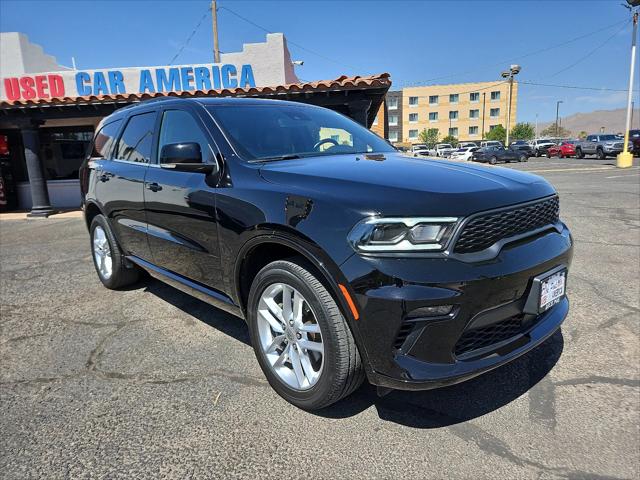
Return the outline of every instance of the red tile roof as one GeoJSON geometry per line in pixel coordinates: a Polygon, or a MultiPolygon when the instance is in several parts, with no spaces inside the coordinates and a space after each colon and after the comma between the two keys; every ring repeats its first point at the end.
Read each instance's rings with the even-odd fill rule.
{"type": "Polygon", "coordinates": [[[273,95],[338,90],[353,90],[373,88],[389,88],[391,84],[390,75],[386,73],[363,77],[359,76],[350,77],[342,76],[334,80],[326,80],[273,86],[209,90],[199,90],[176,92],[141,93],[69,97],[56,97],[48,99],[5,101],[0,101],[0,108],[12,108],[46,106],[69,105],[122,102],[134,102],[159,97],[173,96],[179,97],[228,96],[269,96],[273,95]]]}

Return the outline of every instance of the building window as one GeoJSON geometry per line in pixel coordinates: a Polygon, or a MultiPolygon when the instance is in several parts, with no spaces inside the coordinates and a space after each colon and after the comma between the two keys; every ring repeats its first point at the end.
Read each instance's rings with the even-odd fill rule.
{"type": "Polygon", "coordinates": [[[438,112],[429,112],[429,121],[434,122],[438,120],[438,112]]]}
{"type": "Polygon", "coordinates": [[[433,95],[429,96],[429,104],[432,105],[438,105],[439,101],[439,96],[437,95],[433,95]]]}
{"type": "Polygon", "coordinates": [[[475,119],[479,118],[479,109],[471,109],[473,110],[469,110],[469,118],[471,119],[475,119]]]}
{"type": "Polygon", "coordinates": [[[376,116],[372,125],[374,126],[378,125],[378,116],[376,116]]]}
{"type": "Polygon", "coordinates": [[[458,111],[449,111],[449,119],[452,120],[457,120],[458,118],[458,111]]]}
{"type": "Polygon", "coordinates": [[[397,142],[398,140],[398,131],[394,130],[389,132],[389,141],[393,142],[397,142]]]}
{"type": "Polygon", "coordinates": [[[417,106],[418,104],[418,97],[416,96],[410,96],[409,99],[409,106],[417,106]]]}
{"type": "Polygon", "coordinates": [[[398,97],[391,97],[387,99],[387,106],[389,110],[394,110],[398,108],[398,97]]]}
{"type": "MultiPolygon", "coordinates": [[[[81,127],[39,128],[40,142],[40,149],[39,154],[44,164],[46,179],[51,180],[73,179],[77,180],[80,167],[87,156],[93,134],[91,125],[81,127]]],[[[109,153],[115,136],[118,132],[121,120],[104,126],[96,137],[96,144],[93,150],[105,153],[92,156],[109,158],[109,153]]],[[[7,159],[13,160],[13,155],[19,151],[17,146],[13,149],[0,154],[1,156],[8,155],[7,159]]],[[[13,178],[17,181],[28,181],[28,176],[20,172],[13,178]]],[[[5,139],[14,140],[7,135],[5,139]]],[[[8,171],[11,172],[11,164],[8,171]]]]}
{"type": "Polygon", "coordinates": [[[490,117],[494,118],[499,116],[500,114],[500,108],[491,108],[490,111],[490,117]]]}
{"type": "Polygon", "coordinates": [[[479,126],[470,126],[468,130],[469,135],[477,135],[479,130],[478,127],[479,126]]]}
{"type": "Polygon", "coordinates": [[[410,130],[409,131],[409,139],[417,139],[418,135],[418,130],[416,129],[412,129],[410,130]]]}
{"type": "Polygon", "coordinates": [[[452,103],[458,103],[459,99],[459,94],[450,94],[449,97],[449,102],[452,103]]]}
{"type": "Polygon", "coordinates": [[[458,128],[456,127],[453,127],[449,128],[449,135],[452,136],[457,137],[458,135],[458,128]]]}
{"type": "Polygon", "coordinates": [[[489,127],[489,131],[491,131],[496,128],[497,128],[498,125],[490,125],[489,127]]]}
{"type": "Polygon", "coordinates": [[[491,101],[496,101],[500,100],[500,91],[492,91],[491,94],[491,101]]]}
{"type": "Polygon", "coordinates": [[[397,126],[398,124],[398,115],[389,115],[389,121],[388,125],[391,126],[397,126]]]}
{"type": "Polygon", "coordinates": [[[418,121],[418,113],[410,113],[409,116],[409,121],[410,123],[414,123],[418,121]]]}
{"type": "Polygon", "coordinates": [[[470,93],[470,102],[478,102],[479,100],[479,92],[474,92],[470,93]]]}

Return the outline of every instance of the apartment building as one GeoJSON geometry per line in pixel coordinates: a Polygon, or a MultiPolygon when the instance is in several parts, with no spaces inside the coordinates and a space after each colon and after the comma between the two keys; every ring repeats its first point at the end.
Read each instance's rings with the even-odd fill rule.
{"type": "MultiPolygon", "coordinates": [[[[509,84],[505,82],[486,82],[410,87],[403,88],[398,108],[399,115],[396,122],[401,126],[401,138],[395,140],[388,138],[393,142],[419,143],[419,132],[425,129],[438,128],[440,140],[449,134],[461,140],[466,141],[478,141],[483,138],[483,134],[499,125],[507,126],[507,109],[509,94],[509,84]]],[[[514,81],[511,104],[511,128],[516,122],[516,111],[518,88],[517,82],[514,81]]],[[[388,109],[389,135],[391,135],[391,109],[388,109]]],[[[391,94],[401,92],[388,92],[387,100],[391,94]]]]}

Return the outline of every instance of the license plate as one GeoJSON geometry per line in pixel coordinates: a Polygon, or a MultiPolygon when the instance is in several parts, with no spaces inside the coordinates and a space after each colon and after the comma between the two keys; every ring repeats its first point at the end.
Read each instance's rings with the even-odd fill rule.
{"type": "Polygon", "coordinates": [[[541,281],[540,286],[539,312],[541,313],[558,304],[565,294],[566,276],[566,270],[564,270],[553,274],[541,281]]]}

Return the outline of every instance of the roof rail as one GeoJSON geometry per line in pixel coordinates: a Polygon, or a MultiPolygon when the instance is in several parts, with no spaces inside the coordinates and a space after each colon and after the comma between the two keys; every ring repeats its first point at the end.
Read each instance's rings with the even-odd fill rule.
{"type": "Polygon", "coordinates": [[[185,100],[185,98],[176,96],[170,96],[168,95],[164,96],[156,97],[142,100],[139,102],[133,103],[129,105],[123,107],[118,110],[124,110],[132,108],[138,106],[142,104],[146,104],[150,102],[155,102],[173,100],[185,100]]]}

